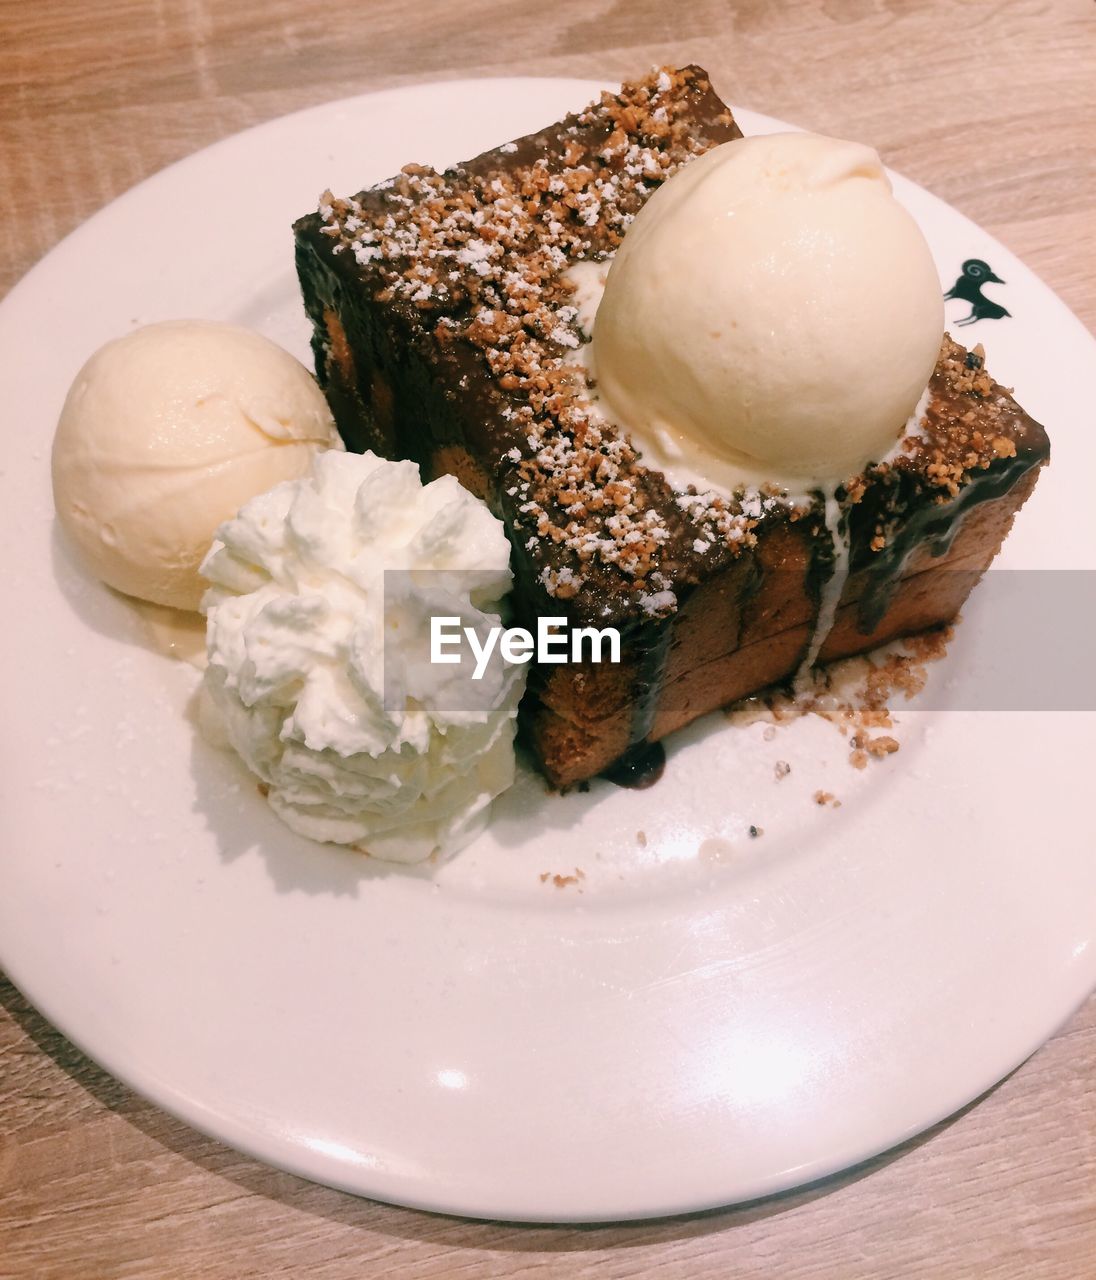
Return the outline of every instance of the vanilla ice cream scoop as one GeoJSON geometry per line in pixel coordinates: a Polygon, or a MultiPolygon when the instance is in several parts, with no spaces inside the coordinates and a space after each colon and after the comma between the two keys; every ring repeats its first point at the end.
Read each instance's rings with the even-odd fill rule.
{"type": "Polygon", "coordinates": [[[676,462],[716,482],[769,480],[801,487],[839,483],[891,449],[926,388],[939,353],[943,329],[943,296],[930,250],[911,215],[897,202],[877,154],[866,146],[815,135],[786,133],[739,140],[715,148],[682,168],[652,196],[631,225],[611,267],[593,331],[593,361],[601,397],[644,454],[672,473],[676,462]]]}
{"type": "Polygon", "coordinates": [[[259,334],[227,324],[187,320],[152,324],[105,345],[89,359],[75,379],[62,411],[53,447],[53,488],[58,517],[100,579],[126,594],[179,609],[196,610],[205,586],[197,571],[218,526],[255,495],[306,472],[316,451],[340,445],[326,401],[310,373],[286,351],[259,334]]]}

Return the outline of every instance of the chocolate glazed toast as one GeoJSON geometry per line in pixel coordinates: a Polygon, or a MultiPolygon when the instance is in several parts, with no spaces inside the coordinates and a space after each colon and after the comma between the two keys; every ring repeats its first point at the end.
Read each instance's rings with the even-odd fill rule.
{"type": "MultiPolygon", "coordinates": [[[[440,173],[418,164],[349,200],[325,196],[318,211],[295,223],[297,266],[313,336],[317,372],[348,448],[417,461],[425,479],[451,472],[503,520],[512,541],[516,622],[534,627],[538,615],[564,616],[575,625],[616,626],[622,634],[623,662],[534,668],[521,712],[525,735],[550,782],[564,788],[603,772],[622,778],[642,771],[660,738],[705,713],[792,676],[808,653],[836,560],[822,494],[804,503],[772,491],[728,496],[673,489],[661,472],[645,467],[625,434],[595,412],[579,355],[585,342],[570,267],[611,257],[636,213],[658,184],[697,154],[742,135],[700,67],[658,71],[550,127],[440,173]]],[[[827,662],[951,620],[997,551],[1050,453],[1046,434],[985,371],[981,356],[945,338],[922,422],[890,456],[837,490],[850,569],[817,659],[827,662]]]]}

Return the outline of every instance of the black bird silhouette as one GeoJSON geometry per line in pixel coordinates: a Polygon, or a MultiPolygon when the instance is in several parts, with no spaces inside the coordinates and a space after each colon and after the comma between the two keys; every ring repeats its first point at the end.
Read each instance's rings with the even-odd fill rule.
{"type": "Polygon", "coordinates": [[[982,285],[987,282],[1006,283],[995,275],[987,263],[976,258],[963,262],[962,272],[950,290],[944,294],[945,299],[959,299],[973,304],[970,315],[956,322],[956,327],[962,327],[983,319],[997,319],[1011,316],[1009,312],[1002,306],[984,296],[981,291],[982,285]]]}

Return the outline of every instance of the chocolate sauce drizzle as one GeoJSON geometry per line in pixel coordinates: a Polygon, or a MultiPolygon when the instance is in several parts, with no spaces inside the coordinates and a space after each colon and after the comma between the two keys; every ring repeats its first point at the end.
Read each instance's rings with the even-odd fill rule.
{"type": "Polygon", "coordinates": [[[639,742],[630,749],[601,775],[609,781],[623,788],[640,790],[650,788],[662,777],[666,762],[665,750],[662,741],[653,743],[639,742]]]}

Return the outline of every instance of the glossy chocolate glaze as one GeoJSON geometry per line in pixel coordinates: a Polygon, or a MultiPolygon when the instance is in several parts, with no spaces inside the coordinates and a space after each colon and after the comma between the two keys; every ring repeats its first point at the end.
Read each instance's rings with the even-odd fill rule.
{"type": "Polygon", "coordinates": [[[662,742],[648,743],[639,741],[602,775],[609,781],[624,788],[639,790],[647,789],[659,781],[665,771],[666,755],[662,742]]]}
{"type": "MultiPolygon", "coordinates": [[[[1027,472],[1049,459],[1049,441],[1042,426],[1020,409],[1005,390],[993,382],[989,396],[982,397],[953,385],[942,360],[930,384],[931,401],[926,421],[926,436],[913,451],[886,468],[869,470],[862,500],[848,507],[851,575],[862,574],[864,583],[858,606],[858,625],[868,635],[879,626],[912,555],[925,548],[935,559],[947,554],[971,509],[1008,494],[1027,472]],[[995,457],[989,465],[969,468],[954,494],[942,490],[927,474],[938,451],[951,452],[950,439],[955,423],[974,412],[977,420],[987,418],[990,405],[994,412],[987,428],[1016,449],[1012,456],[995,457]],[[873,536],[881,529],[886,537],[882,548],[872,549],[873,536]]],[[[981,361],[951,343],[953,351],[971,364],[981,361]]]]}

